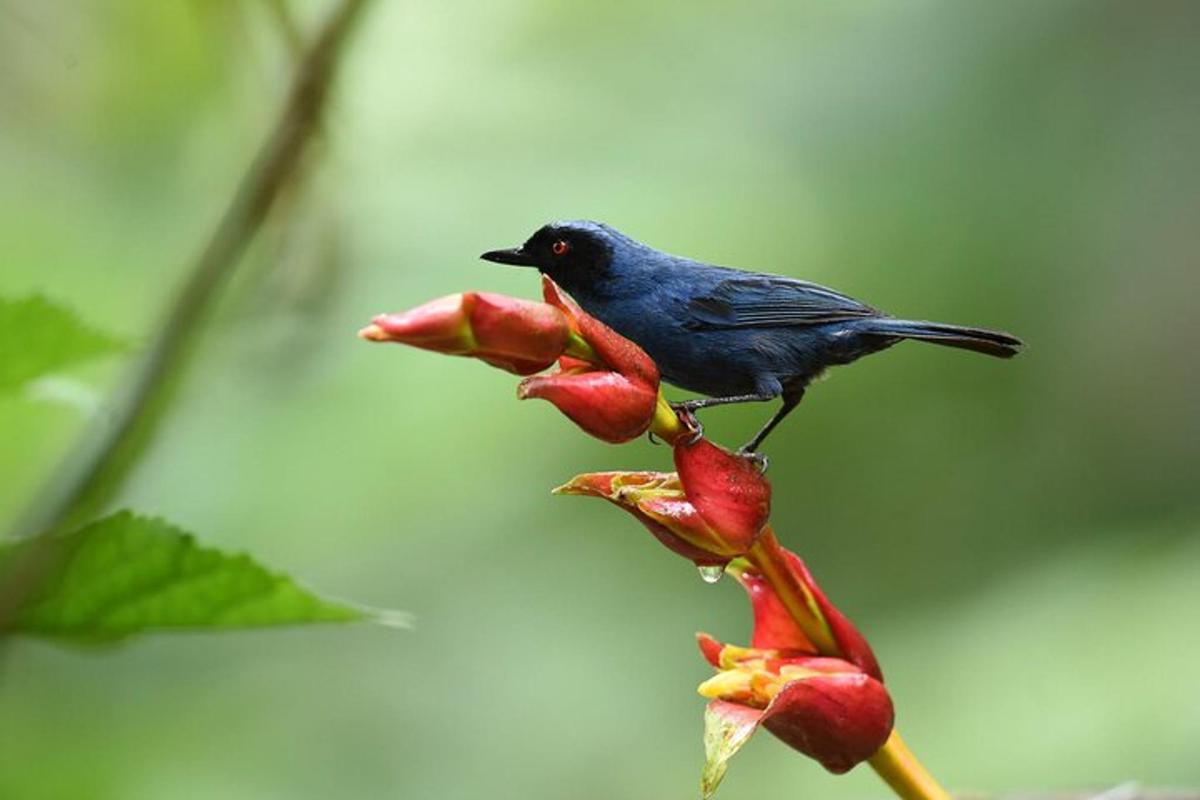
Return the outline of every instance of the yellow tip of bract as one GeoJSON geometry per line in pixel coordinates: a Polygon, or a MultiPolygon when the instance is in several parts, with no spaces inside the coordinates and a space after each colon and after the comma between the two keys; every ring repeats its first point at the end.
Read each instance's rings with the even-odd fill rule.
{"type": "Polygon", "coordinates": [[[368,341],[381,342],[387,341],[388,337],[385,331],[379,326],[375,324],[371,324],[359,330],[357,334],[358,338],[368,341]]]}
{"type": "Polygon", "coordinates": [[[567,482],[552,489],[550,494],[557,495],[572,495],[585,494],[590,493],[582,486],[582,480],[583,476],[576,476],[567,482]]]}
{"type": "Polygon", "coordinates": [[[553,489],[551,494],[560,495],[579,495],[609,497],[612,491],[613,482],[618,473],[585,473],[576,476],[567,482],[553,489]]]}
{"type": "Polygon", "coordinates": [[[749,671],[733,670],[727,670],[718,673],[700,684],[697,690],[700,695],[709,699],[742,699],[750,695],[752,691],[752,675],[749,671]]]}

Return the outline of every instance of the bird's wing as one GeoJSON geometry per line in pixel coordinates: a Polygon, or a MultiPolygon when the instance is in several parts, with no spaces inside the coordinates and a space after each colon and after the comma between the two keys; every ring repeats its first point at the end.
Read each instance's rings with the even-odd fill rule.
{"type": "Polygon", "coordinates": [[[692,298],[688,305],[690,327],[698,328],[721,328],[803,326],[880,315],[876,310],[854,299],[818,285],[786,277],[753,274],[722,279],[709,291],[692,298]]]}

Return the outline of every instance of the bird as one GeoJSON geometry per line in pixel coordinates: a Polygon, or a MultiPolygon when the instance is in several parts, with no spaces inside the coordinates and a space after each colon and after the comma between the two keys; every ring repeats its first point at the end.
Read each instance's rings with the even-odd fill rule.
{"type": "Polygon", "coordinates": [[[719,266],[659,251],[599,221],[577,220],[544,224],[519,247],[484,252],[480,258],[501,264],[536,268],[568,292],[585,311],[642,348],[656,363],[665,382],[705,397],[672,404],[676,410],[689,413],[714,406],[780,399],[782,404],[740,452],[754,456],[770,433],[797,407],[810,384],[832,366],[844,365],[907,340],[928,342],[1008,359],[1018,353],[1023,342],[1009,333],[977,327],[895,318],[840,292],[796,278],[719,266]]]}

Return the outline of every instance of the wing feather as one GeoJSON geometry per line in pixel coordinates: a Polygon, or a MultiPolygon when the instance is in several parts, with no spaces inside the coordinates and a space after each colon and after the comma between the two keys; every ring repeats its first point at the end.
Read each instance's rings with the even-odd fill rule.
{"type": "Polygon", "coordinates": [[[812,325],[881,315],[876,310],[852,298],[816,284],[779,276],[748,274],[720,280],[709,293],[693,298],[689,303],[690,327],[701,328],[777,327],[812,325]]]}

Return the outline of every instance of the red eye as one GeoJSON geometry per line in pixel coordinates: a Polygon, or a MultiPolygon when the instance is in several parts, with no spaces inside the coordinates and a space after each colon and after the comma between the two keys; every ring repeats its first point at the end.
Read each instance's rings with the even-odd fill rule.
{"type": "Polygon", "coordinates": [[[554,242],[551,249],[555,256],[562,256],[569,252],[570,246],[565,240],[560,239],[554,242]]]}

